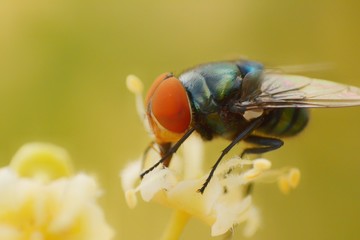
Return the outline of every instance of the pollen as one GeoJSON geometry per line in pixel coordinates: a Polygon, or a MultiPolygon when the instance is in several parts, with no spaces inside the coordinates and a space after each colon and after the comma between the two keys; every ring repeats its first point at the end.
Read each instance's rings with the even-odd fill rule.
{"type": "Polygon", "coordinates": [[[299,169],[295,168],[292,168],[289,173],[288,178],[289,184],[292,188],[296,188],[298,185],[299,184],[301,175],[299,169]]]}
{"type": "Polygon", "coordinates": [[[288,194],[290,192],[290,188],[291,188],[289,184],[288,178],[287,177],[283,175],[284,176],[280,176],[278,180],[278,186],[281,192],[285,194],[288,194]]]}
{"type": "Polygon", "coordinates": [[[260,175],[262,171],[257,169],[252,169],[248,170],[248,171],[244,173],[244,179],[248,181],[252,181],[253,180],[260,175]]]}
{"type": "MultiPolygon", "coordinates": [[[[265,172],[271,168],[271,163],[269,160],[262,158],[251,161],[250,160],[250,164],[252,164],[253,168],[250,169],[245,172],[244,171],[243,177],[245,181],[252,181],[259,177],[265,172]]],[[[242,160],[243,164],[249,163],[245,160],[242,160]]]]}
{"type": "Polygon", "coordinates": [[[271,162],[269,160],[265,159],[256,159],[255,161],[254,159],[253,165],[254,169],[256,169],[262,171],[266,170],[271,168],[271,162]]]}
{"type": "Polygon", "coordinates": [[[141,80],[136,76],[131,74],[132,75],[128,75],[126,79],[126,84],[128,89],[135,94],[142,94],[143,90],[143,84],[141,80]]]}
{"type": "Polygon", "coordinates": [[[289,190],[295,189],[298,185],[300,181],[301,173],[300,175],[300,170],[296,168],[291,168],[291,169],[287,171],[280,176],[278,178],[278,185],[280,190],[285,194],[289,193],[291,191],[289,190]]]}

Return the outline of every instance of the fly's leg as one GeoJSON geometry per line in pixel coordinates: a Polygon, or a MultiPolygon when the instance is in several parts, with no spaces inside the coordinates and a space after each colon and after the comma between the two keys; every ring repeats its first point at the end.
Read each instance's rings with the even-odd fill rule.
{"type": "MultiPolygon", "coordinates": [[[[253,135],[251,135],[244,139],[244,141],[254,144],[262,146],[262,147],[247,148],[242,152],[241,157],[242,159],[244,155],[249,154],[261,154],[270,151],[275,150],[279,148],[283,145],[283,141],[279,139],[264,137],[257,136],[253,135]]],[[[245,190],[245,195],[249,195],[252,191],[254,187],[252,183],[248,184],[246,189],[245,190]]]]}
{"type": "Polygon", "coordinates": [[[203,186],[198,190],[202,195],[205,190],[211,179],[217,167],[221,161],[224,156],[238,143],[249,135],[253,131],[262,123],[264,119],[263,117],[258,117],[260,118],[255,119],[248,125],[246,129],[239,134],[238,135],[228,146],[224,149],[214,165],[213,166],[208,176],[203,185],[203,186]]]}
{"type": "Polygon", "coordinates": [[[182,144],[195,130],[194,128],[190,128],[179,141],[170,148],[168,150],[166,153],[162,154],[162,158],[156,163],[151,167],[142,173],[140,174],[140,178],[142,178],[147,174],[153,170],[159,165],[163,163],[165,163],[168,165],[170,160],[172,156],[178,149],[182,144]]]}
{"type": "Polygon", "coordinates": [[[249,154],[260,154],[275,150],[281,147],[284,143],[282,140],[274,138],[251,135],[244,139],[244,141],[254,144],[259,146],[260,147],[247,148],[242,152],[241,157],[242,159],[244,155],[249,154]]]}
{"type": "Polygon", "coordinates": [[[151,149],[154,149],[154,145],[155,143],[153,140],[146,148],[144,151],[144,152],[142,156],[141,167],[142,170],[144,168],[145,162],[146,159],[148,154],[151,149]]]}
{"type": "MultiPolygon", "coordinates": [[[[153,149],[161,155],[162,158],[167,152],[168,152],[171,147],[171,143],[159,144],[158,146],[160,149],[160,153],[159,150],[154,147],[155,143],[156,144],[153,140],[146,148],[142,156],[141,169],[144,169],[146,159],[148,154],[151,149],[153,149]]],[[[163,163],[164,166],[168,167],[169,164],[171,160],[172,155],[170,155],[163,163]]]]}
{"type": "MultiPolygon", "coordinates": [[[[160,152],[161,157],[164,157],[170,150],[172,146],[172,144],[170,143],[165,143],[163,144],[159,144],[160,152]]],[[[172,157],[172,153],[171,155],[167,157],[168,158],[164,160],[162,164],[166,167],[168,167],[170,163],[172,157]]]]}

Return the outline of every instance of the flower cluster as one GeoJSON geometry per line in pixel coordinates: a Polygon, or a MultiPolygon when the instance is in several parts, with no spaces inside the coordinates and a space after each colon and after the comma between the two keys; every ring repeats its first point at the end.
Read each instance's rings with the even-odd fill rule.
{"type": "Polygon", "coordinates": [[[50,239],[84,240],[99,239],[106,240],[111,239],[114,233],[105,220],[103,212],[96,202],[101,192],[94,178],[83,173],[73,174],[69,156],[64,149],[50,144],[34,143],[23,146],[14,157],[9,166],[0,169],[0,239],[14,240],[29,239],[33,240],[50,239]]]}
{"type": "MultiPolygon", "coordinates": [[[[266,159],[245,160],[235,157],[219,165],[203,195],[196,191],[201,187],[209,173],[203,171],[202,165],[203,161],[202,154],[203,144],[201,139],[197,137],[191,137],[183,144],[183,157],[175,156],[169,168],[158,167],[146,175],[138,185],[142,163],[140,159],[129,164],[121,173],[123,187],[129,207],[135,207],[137,202],[136,192],[139,192],[143,200],[148,201],[153,201],[200,219],[211,226],[211,235],[216,236],[224,234],[229,231],[236,225],[245,222],[244,235],[251,236],[256,230],[260,224],[260,218],[258,210],[252,203],[251,188],[252,184],[259,182],[278,182],[281,190],[285,192],[297,186],[300,176],[300,171],[294,168],[278,170],[272,170],[270,161],[266,159]]],[[[149,153],[145,163],[145,168],[153,164],[158,158],[155,150],[153,153],[149,153]]]]}

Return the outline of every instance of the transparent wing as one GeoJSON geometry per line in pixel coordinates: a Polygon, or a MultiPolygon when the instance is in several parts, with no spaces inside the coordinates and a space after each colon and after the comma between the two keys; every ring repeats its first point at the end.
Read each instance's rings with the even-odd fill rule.
{"type": "Polygon", "coordinates": [[[341,107],[356,106],[360,105],[360,89],[356,87],[337,83],[325,80],[314,79],[301,76],[266,73],[259,78],[259,74],[254,74],[244,78],[245,86],[250,85],[253,80],[258,89],[253,88],[250,92],[248,87],[244,90],[243,90],[241,99],[235,103],[234,107],[243,110],[271,108],[280,108],[297,107],[301,108],[336,107],[341,107]]]}

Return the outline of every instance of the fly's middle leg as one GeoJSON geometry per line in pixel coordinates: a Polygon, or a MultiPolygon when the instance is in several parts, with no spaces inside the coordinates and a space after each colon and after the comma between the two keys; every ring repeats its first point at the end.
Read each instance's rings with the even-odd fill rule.
{"type": "Polygon", "coordinates": [[[251,154],[262,154],[271,151],[275,150],[281,147],[284,143],[282,140],[275,138],[266,137],[253,135],[251,135],[244,139],[244,141],[258,146],[255,147],[247,148],[242,152],[241,157],[243,159],[244,155],[251,154]]]}

